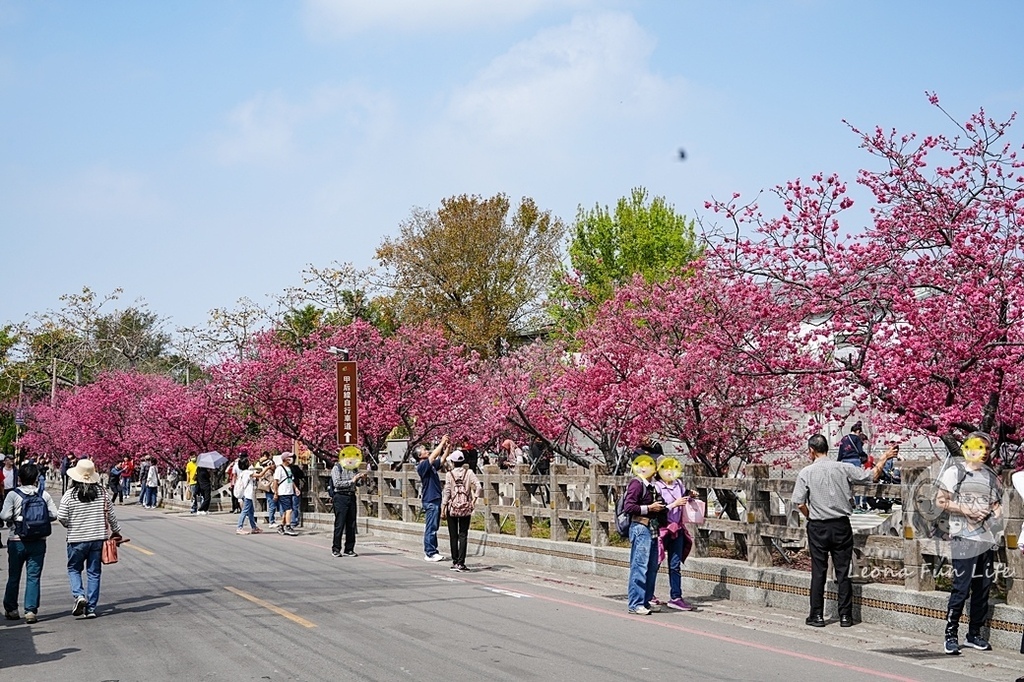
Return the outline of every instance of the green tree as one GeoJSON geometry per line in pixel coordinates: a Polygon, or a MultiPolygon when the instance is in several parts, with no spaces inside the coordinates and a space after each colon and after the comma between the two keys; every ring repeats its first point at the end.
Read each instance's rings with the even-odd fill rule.
{"type": "Polygon", "coordinates": [[[501,194],[488,198],[463,195],[444,199],[436,212],[416,208],[401,226],[398,239],[386,239],[377,250],[377,259],[386,272],[384,283],[391,293],[388,298],[394,318],[407,325],[428,321],[441,326],[453,340],[488,356],[499,353],[503,345],[538,324],[544,309],[544,297],[553,273],[559,264],[565,232],[564,223],[548,211],[541,211],[532,199],[524,198],[513,210],[508,196],[501,194]]]}
{"type": "Polygon", "coordinates": [[[687,265],[702,254],[695,232],[695,223],[677,212],[662,196],[649,200],[645,188],[634,188],[629,196],[620,198],[613,211],[598,205],[588,211],[579,206],[568,249],[570,268],[557,271],[553,282],[549,310],[559,332],[570,338],[576,330],[587,325],[600,305],[611,297],[617,288],[639,274],[648,282],[662,281],[670,276],[685,272],[687,265]]]}
{"type": "Polygon", "coordinates": [[[321,268],[310,265],[303,271],[303,286],[288,288],[283,295],[278,297],[278,303],[285,311],[282,324],[288,330],[296,320],[288,320],[299,311],[307,310],[303,315],[314,315],[313,311],[320,311],[316,326],[345,326],[357,320],[362,320],[374,326],[384,335],[392,335],[396,327],[388,299],[379,290],[367,288],[374,278],[371,270],[357,270],[352,264],[335,262],[329,266],[321,268]]]}
{"type": "Polygon", "coordinates": [[[137,305],[96,318],[95,331],[97,350],[102,368],[113,370],[136,370],[144,372],[154,372],[166,370],[165,355],[171,337],[162,330],[160,318],[154,313],[147,310],[144,305],[137,305]]]}

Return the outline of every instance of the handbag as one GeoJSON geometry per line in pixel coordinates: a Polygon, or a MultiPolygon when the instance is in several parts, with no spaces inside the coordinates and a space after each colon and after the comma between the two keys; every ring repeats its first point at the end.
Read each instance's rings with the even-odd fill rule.
{"type": "Polygon", "coordinates": [[[107,537],[103,543],[101,555],[101,563],[105,565],[110,564],[118,563],[118,543],[116,538],[112,536],[109,522],[108,509],[109,499],[104,493],[104,517],[106,533],[107,537]]]}
{"type": "Polygon", "coordinates": [[[705,519],[706,506],[704,501],[698,498],[690,497],[682,509],[682,523],[698,524],[703,523],[705,519]]]}
{"type": "Polygon", "coordinates": [[[118,545],[116,539],[111,537],[104,541],[102,548],[101,561],[103,565],[113,564],[118,562],[118,545]]]}
{"type": "Polygon", "coordinates": [[[266,470],[262,470],[258,476],[256,486],[258,491],[266,493],[272,491],[272,481],[266,475],[266,470]]]}

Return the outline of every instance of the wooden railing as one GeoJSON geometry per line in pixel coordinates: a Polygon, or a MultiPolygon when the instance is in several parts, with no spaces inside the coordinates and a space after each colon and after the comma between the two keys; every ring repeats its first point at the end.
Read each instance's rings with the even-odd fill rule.
{"type": "MultiPolygon", "coordinates": [[[[488,533],[507,533],[529,538],[538,526],[548,525],[551,541],[578,540],[587,528],[591,545],[608,546],[614,536],[614,506],[617,496],[623,492],[631,476],[610,476],[601,464],[587,469],[554,464],[548,475],[530,474],[527,466],[501,472],[496,466],[485,466],[480,477],[483,492],[476,508],[488,533]]],[[[806,545],[805,524],[790,502],[796,480],[771,476],[767,465],[746,465],[741,478],[703,477],[695,465],[684,466],[683,484],[707,502],[713,490],[737,492],[741,502],[739,520],[720,517],[710,509],[704,523],[694,529],[694,556],[705,556],[713,536],[744,537],[748,565],[759,567],[773,566],[773,555],[788,556],[784,549],[806,545]]],[[[916,510],[913,489],[920,476],[925,475],[929,462],[901,461],[902,483],[853,486],[855,495],[902,500],[902,506],[874,529],[856,534],[854,575],[866,581],[885,576],[900,578],[907,589],[922,591],[935,589],[936,575],[940,575],[949,556],[948,542],[915,535],[912,520],[916,510]]],[[[360,488],[361,513],[381,519],[416,521],[421,517],[420,480],[412,463],[398,471],[378,469],[370,485],[360,488]]],[[[1000,578],[1010,604],[1024,606],[1024,579],[1024,562],[1017,547],[1024,508],[1008,484],[1002,509],[1006,518],[1006,534],[997,559],[1003,567],[1000,578]]],[[[312,476],[307,508],[327,512],[326,471],[312,476]]]]}

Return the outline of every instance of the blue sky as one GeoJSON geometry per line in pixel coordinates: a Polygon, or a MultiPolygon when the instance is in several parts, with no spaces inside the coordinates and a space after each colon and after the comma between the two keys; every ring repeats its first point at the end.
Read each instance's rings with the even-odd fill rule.
{"type": "MultiPolygon", "coordinates": [[[[528,196],[570,223],[579,206],[610,205],[638,185],[666,198],[684,215],[705,218],[704,200],[739,192],[746,196],[816,171],[838,172],[852,184],[857,169],[874,163],[842,121],[864,128],[882,127],[922,133],[952,132],[951,125],[927,102],[924,91],[936,91],[946,109],[961,120],[981,107],[998,119],[1024,108],[1023,2],[773,0],[769,1],[499,0],[177,0],[173,2],[0,0],[0,320],[0,324],[60,306],[59,297],[88,286],[101,294],[122,287],[121,307],[141,298],[173,327],[203,324],[211,308],[231,308],[241,296],[260,302],[300,282],[303,268],[338,261],[370,266],[376,246],[418,207],[436,208],[444,197],[462,194],[528,196]]],[[[1020,123],[1012,139],[1024,140],[1020,123]]]]}

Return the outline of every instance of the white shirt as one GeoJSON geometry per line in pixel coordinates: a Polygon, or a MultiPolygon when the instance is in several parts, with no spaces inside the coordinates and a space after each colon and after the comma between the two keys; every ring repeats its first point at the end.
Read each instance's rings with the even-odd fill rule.
{"type": "Polygon", "coordinates": [[[294,495],[294,485],[290,468],[286,465],[281,465],[276,467],[274,474],[274,480],[278,481],[277,493],[279,496],[288,495],[294,495]]]}
{"type": "MultiPolygon", "coordinates": [[[[0,509],[0,520],[7,521],[18,520],[22,512],[22,498],[12,490],[8,491],[0,509]]],[[[58,508],[48,492],[44,490],[41,495],[48,508],[51,521],[57,520],[58,508]]],[[[28,495],[34,494],[38,492],[37,486],[19,486],[18,488],[24,493],[28,495]]],[[[9,538],[9,540],[15,540],[19,539],[12,528],[9,538]]]]}
{"type": "Polygon", "coordinates": [[[14,476],[15,470],[13,467],[9,469],[3,466],[2,471],[4,479],[4,485],[3,487],[7,490],[11,490],[15,487],[14,484],[14,476]]]}
{"type": "Polygon", "coordinates": [[[255,486],[252,479],[253,473],[253,469],[247,469],[243,470],[239,470],[236,476],[235,483],[235,496],[243,499],[254,500],[254,496],[255,486]]]}

